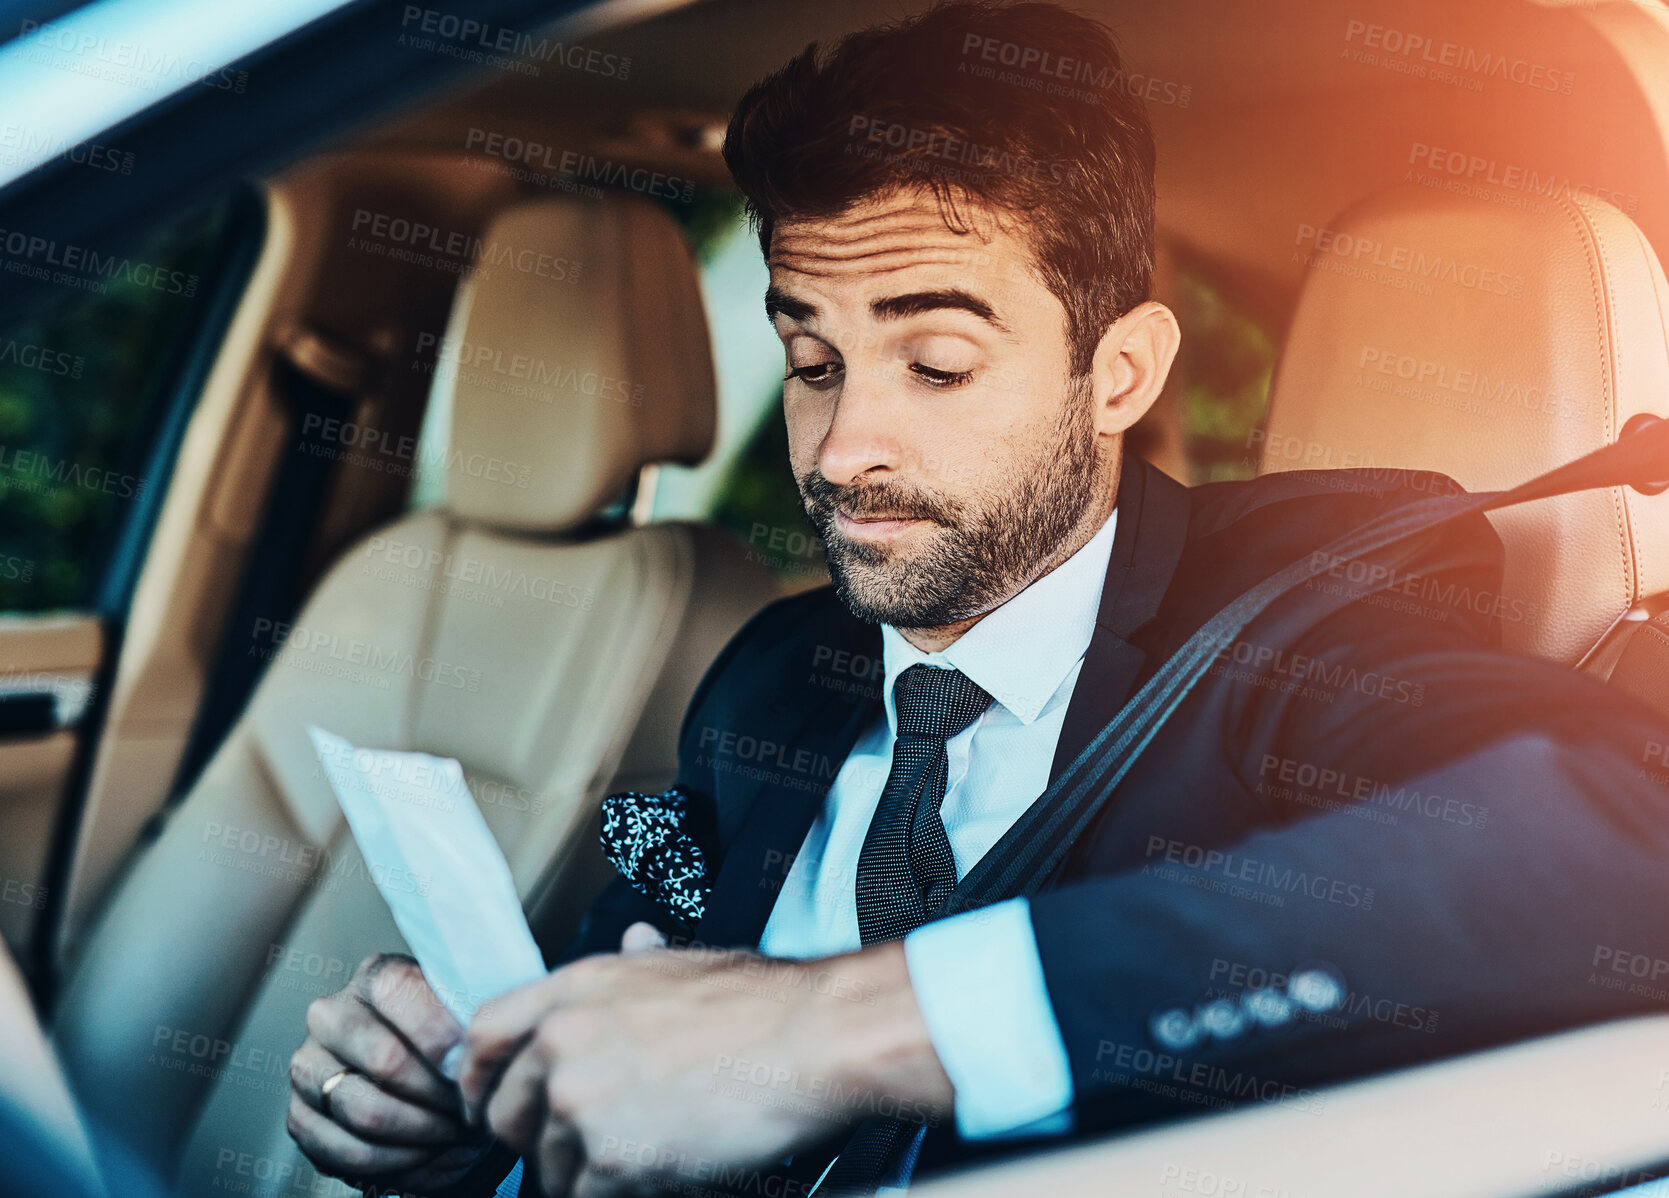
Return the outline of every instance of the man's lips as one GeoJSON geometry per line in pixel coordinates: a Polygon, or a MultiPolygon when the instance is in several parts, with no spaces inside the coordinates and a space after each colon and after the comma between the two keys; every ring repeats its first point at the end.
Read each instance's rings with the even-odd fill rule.
{"type": "Polygon", "coordinates": [[[898,536],[919,525],[929,523],[925,519],[906,517],[853,517],[837,509],[835,513],[837,527],[846,536],[859,540],[884,540],[898,536]]]}

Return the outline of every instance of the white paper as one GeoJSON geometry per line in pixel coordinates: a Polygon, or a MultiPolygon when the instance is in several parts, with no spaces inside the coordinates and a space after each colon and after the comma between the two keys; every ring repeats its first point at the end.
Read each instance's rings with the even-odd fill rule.
{"type": "Polygon", "coordinates": [[[525,918],[506,860],[471,796],[458,761],[422,753],[359,748],[340,737],[309,724],[308,733],[373,879],[432,988],[449,1011],[465,1026],[485,1001],[547,975],[547,970],[525,918]]]}

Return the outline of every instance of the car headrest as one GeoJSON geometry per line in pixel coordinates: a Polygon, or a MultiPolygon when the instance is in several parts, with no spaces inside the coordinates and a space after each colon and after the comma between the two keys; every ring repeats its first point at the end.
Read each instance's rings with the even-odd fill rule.
{"type": "MultiPolygon", "coordinates": [[[[1629,419],[1641,413],[1669,416],[1669,292],[1658,258],[1631,220],[1615,208],[1585,196],[1501,192],[1493,200],[1410,185],[1370,197],[1323,228],[1300,227],[1297,239],[1309,274],[1273,382],[1260,469],[1409,468],[1441,471],[1471,490],[1503,489],[1614,441],[1629,419]]],[[[1505,646],[1573,665],[1643,596],[1669,591],[1669,492],[1651,498],[1625,487],[1544,500],[1490,514],[1507,550],[1503,595],[1478,599],[1502,614],[1505,646]]]]}
{"type": "Polygon", "coordinates": [[[453,515],[476,523],[520,532],[555,533],[581,525],[623,494],[640,467],[657,462],[698,463],[711,448],[716,420],[714,367],[695,265],[674,220],[650,201],[622,195],[605,199],[545,199],[511,206],[496,217],[481,237],[472,272],[459,286],[447,332],[438,349],[433,403],[450,403],[445,506],[453,515]]]}

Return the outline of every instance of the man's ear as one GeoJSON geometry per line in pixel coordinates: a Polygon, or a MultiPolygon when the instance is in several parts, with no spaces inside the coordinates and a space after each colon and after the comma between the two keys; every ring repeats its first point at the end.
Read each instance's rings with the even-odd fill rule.
{"type": "Polygon", "coordinates": [[[1096,429],[1102,437],[1123,434],[1147,412],[1161,393],[1180,344],[1180,330],[1174,314],[1162,304],[1149,300],[1130,310],[1110,326],[1099,343],[1091,366],[1096,429]]]}

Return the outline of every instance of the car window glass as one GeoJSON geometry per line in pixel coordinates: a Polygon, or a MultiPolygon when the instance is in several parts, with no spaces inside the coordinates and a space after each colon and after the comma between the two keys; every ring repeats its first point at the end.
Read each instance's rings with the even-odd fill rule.
{"type": "Polygon", "coordinates": [[[1258,473],[1263,428],[1278,345],[1265,328],[1200,266],[1183,266],[1175,273],[1175,293],[1161,298],[1175,310],[1184,335],[1172,375],[1181,389],[1183,429],[1191,483],[1250,478],[1258,473]]]}
{"type": "Polygon", "coordinates": [[[106,255],[72,246],[41,253],[0,238],[0,280],[13,273],[47,271],[52,298],[23,318],[0,324],[0,611],[29,612],[86,605],[108,557],[110,531],[124,509],[145,497],[160,480],[145,476],[143,463],[158,401],[166,392],[204,304],[209,253],[229,213],[224,204],[196,212],[158,231],[130,255],[106,255]]]}

